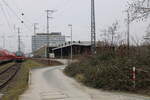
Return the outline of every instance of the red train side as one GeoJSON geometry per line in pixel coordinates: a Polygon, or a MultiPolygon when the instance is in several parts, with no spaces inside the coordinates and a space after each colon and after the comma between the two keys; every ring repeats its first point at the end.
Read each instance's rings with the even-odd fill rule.
{"type": "Polygon", "coordinates": [[[6,50],[0,50],[0,64],[3,63],[8,62],[13,60],[15,56],[13,53],[11,53],[6,50]]]}
{"type": "Polygon", "coordinates": [[[9,62],[12,61],[21,62],[25,60],[25,57],[23,53],[21,52],[12,53],[6,50],[0,50],[0,64],[3,63],[9,62]]]}

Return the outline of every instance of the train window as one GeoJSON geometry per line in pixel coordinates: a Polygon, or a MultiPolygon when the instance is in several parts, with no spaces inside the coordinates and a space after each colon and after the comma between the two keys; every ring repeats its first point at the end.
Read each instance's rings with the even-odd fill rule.
{"type": "Polygon", "coordinates": [[[23,56],[23,53],[22,52],[18,52],[17,51],[16,56],[23,56]]]}

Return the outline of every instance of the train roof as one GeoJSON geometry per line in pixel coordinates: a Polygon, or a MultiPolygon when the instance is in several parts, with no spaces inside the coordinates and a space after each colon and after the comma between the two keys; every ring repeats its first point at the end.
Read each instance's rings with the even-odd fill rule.
{"type": "Polygon", "coordinates": [[[3,49],[3,51],[1,48],[0,53],[0,55],[7,56],[9,55],[13,56],[15,55],[7,50],[3,49]]]}

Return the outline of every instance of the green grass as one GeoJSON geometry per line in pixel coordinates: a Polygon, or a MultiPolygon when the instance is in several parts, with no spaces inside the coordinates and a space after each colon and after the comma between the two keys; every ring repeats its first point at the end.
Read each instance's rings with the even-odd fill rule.
{"type": "Polygon", "coordinates": [[[24,63],[25,65],[26,66],[27,66],[31,69],[42,67],[46,66],[46,65],[36,61],[32,60],[28,60],[24,63]]]}

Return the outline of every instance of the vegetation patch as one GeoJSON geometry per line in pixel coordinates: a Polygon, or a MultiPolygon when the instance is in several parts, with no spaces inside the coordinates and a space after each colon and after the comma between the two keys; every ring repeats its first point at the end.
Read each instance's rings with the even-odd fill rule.
{"type": "Polygon", "coordinates": [[[119,54],[115,50],[114,52],[105,50],[103,53],[98,53],[97,55],[93,56],[85,56],[83,59],[83,57],[78,61],[80,62],[73,63],[66,67],[66,68],[64,71],[67,75],[75,78],[79,81],[83,83],[88,86],[101,89],[108,90],[126,91],[143,94],[149,94],[150,92],[150,55],[149,50],[146,52],[136,53],[136,49],[135,52],[134,50],[135,54],[132,53],[132,56],[127,56],[125,55],[123,56],[119,54]],[[133,67],[136,67],[136,76],[135,86],[134,88],[133,74],[133,70],[132,72],[133,67]]]}
{"type": "Polygon", "coordinates": [[[4,95],[2,98],[2,100],[18,100],[19,99],[18,96],[25,91],[28,85],[28,79],[29,71],[29,67],[24,65],[26,64],[24,63],[23,63],[20,70],[15,77],[6,87],[1,90],[1,93],[5,94],[4,95]]]}

